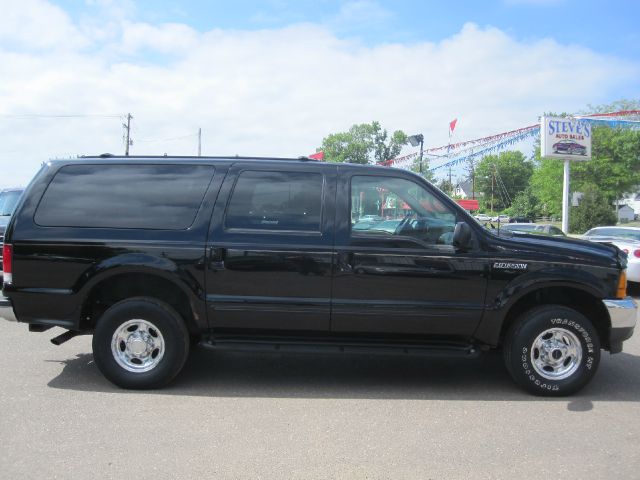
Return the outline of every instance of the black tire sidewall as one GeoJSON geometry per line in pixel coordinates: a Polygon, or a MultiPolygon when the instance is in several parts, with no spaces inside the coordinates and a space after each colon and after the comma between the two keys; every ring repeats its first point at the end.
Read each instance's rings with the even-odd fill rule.
{"type": "Polygon", "coordinates": [[[563,306],[547,306],[534,309],[521,316],[508,332],[505,347],[505,362],[509,372],[516,382],[531,393],[547,396],[560,396],[569,395],[578,391],[588,383],[596,372],[600,359],[600,343],[596,330],[588,319],[579,312],[563,306]],[[531,350],[534,340],[544,331],[553,328],[561,328],[570,331],[579,339],[582,349],[582,358],[579,366],[573,374],[567,378],[559,380],[552,380],[545,378],[538,373],[532,365],[531,350]]]}
{"type": "Polygon", "coordinates": [[[165,385],[173,379],[183,366],[189,351],[189,336],[183,321],[177,312],[168,305],[158,300],[145,297],[137,297],[118,302],[105,311],[98,321],[94,332],[92,345],[96,365],[107,379],[118,386],[131,389],[143,389],[158,388],[165,385]],[[114,332],[125,322],[132,319],[144,319],[153,324],[161,332],[164,342],[165,348],[163,357],[155,368],[146,372],[130,372],[119,365],[114,358],[111,348],[111,343],[114,332]]]}

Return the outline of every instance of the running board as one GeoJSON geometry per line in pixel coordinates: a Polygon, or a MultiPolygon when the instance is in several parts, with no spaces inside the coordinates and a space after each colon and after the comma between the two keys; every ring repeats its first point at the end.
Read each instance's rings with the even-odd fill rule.
{"type": "Polygon", "coordinates": [[[58,346],[79,335],[83,335],[83,332],[69,330],[55,337],[50,340],[52,344],[58,346]]]}
{"type": "Polygon", "coordinates": [[[310,340],[262,339],[222,338],[205,338],[199,344],[203,347],[214,350],[264,352],[299,353],[336,353],[359,354],[382,354],[386,355],[403,354],[437,357],[450,357],[473,358],[480,356],[480,348],[472,344],[447,342],[427,344],[410,344],[362,342],[364,343],[337,341],[319,342],[310,340]]]}

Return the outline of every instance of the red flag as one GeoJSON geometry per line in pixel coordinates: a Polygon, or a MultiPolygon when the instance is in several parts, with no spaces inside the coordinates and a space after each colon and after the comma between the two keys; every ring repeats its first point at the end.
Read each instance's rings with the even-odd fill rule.
{"type": "Polygon", "coordinates": [[[308,158],[316,160],[323,161],[324,159],[324,153],[323,151],[319,151],[319,152],[309,155],[308,158]]]}
{"type": "Polygon", "coordinates": [[[457,122],[457,117],[456,119],[452,120],[449,125],[450,125],[450,131],[453,132],[456,126],[457,122]]]}

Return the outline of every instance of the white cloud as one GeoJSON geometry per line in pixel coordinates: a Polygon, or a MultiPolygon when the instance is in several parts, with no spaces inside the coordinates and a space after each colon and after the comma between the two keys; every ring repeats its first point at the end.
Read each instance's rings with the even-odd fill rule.
{"type": "Polygon", "coordinates": [[[155,51],[159,53],[174,54],[185,54],[188,50],[197,46],[196,44],[198,35],[196,31],[186,25],[173,23],[154,26],[144,23],[124,23],[122,33],[122,49],[124,53],[135,53],[141,50],[155,51]]]}
{"type": "MultiPolygon", "coordinates": [[[[151,25],[127,20],[117,22],[108,34],[92,38],[92,51],[58,49],[25,51],[0,38],[0,177],[0,185],[25,184],[43,161],[54,156],[123,152],[121,118],[56,119],[10,117],[18,114],[133,113],[134,121],[132,154],[196,154],[195,136],[158,143],[137,140],[173,138],[203,130],[203,154],[225,154],[295,156],[312,153],[325,135],[348,128],[354,123],[377,120],[391,130],[402,129],[409,133],[424,133],[427,147],[446,144],[449,120],[458,117],[457,139],[468,139],[530,125],[545,111],[574,111],[617,98],[616,88],[638,85],[640,66],[575,46],[562,45],[550,39],[531,43],[518,41],[498,29],[467,25],[457,34],[439,43],[391,44],[371,47],[337,38],[330,29],[312,23],[274,30],[248,31],[213,30],[201,34],[182,24],[151,25]]],[[[74,25],[62,11],[54,9],[52,32],[74,32],[86,30],[86,23],[74,25]]],[[[27,37],[24,41],[36,46],[38,41],[27,37]]]]}
{"type": "Polygon", "coordinates": [[[51,4],[44,0],[22,0],[18,1],[3,2],[0,18],[0,44],[8,44],[20,49],[62,49],[66,50],[86,46],[88,40],[76,27],[66,13],[60,8],[51,4]]]}
{"type": "Polygon", "coordinates": [[[106,14],[111,17],[117,17],[123,19],[130,18],[135,12],[136,8],[133,0],[85,0],[85,3],[90,6],[99,8],[101,10],[101,14],[106,14]]]}

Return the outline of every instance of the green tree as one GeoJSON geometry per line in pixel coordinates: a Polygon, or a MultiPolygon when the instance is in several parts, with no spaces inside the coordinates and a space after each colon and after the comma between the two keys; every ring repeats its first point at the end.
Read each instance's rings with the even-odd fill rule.
{"type": "Polygon", "coordinates": [[[592,129],[592,159],[584,162],[576,162],[572,164],[571,177],[574,191],[583,191],[587,186],[596,185],[603,196],[610,204],[622,197],[624,193],[634,190],[640,183],[640,131],[620,128],[612,128],[605,126],[599,126],[592,129]]]}
{"type": "Polygon", "coordinates": [[[540,150],[538,145],[535,155],[536,161],[536,166],[530,180],[530,185],[538,200],[538,209],[539,215],[546,216],[561,216],[562,206],[563,168],[563,161],[554,159],[540,159],[540,150]]]}
{"type": "Polygon", "coordinates": [[[331,134],[324,138],[320,150],[324,151],[326,160],[332,162],[356,163],[364,164],[384,161],[398,156],[403,147],[407,142],[407,135],[399,129],[389,136],[387,130],[382,128],[379,122],[375,121],[369,124],[355,124],[346,132],[331,134]]]}
{"type": "Polygon", "coordinates": [[[435,181],[433,172],[429,169],[427,157],[423,155],[422,163],[418,154],[413,161],[410,170],[415,173],[421,173],[422,176],[433,183],[435,181]]]}
{"type": "Polygon", "coordinates": [[[583,233],[589,229],[599,226],[603,226],[615,224],[617,220],[616,214],[612,206],[607,200],[600,188],[595,185],[586,185],[582,188],[584,194],[578,207],[572,208],[570,219],[570,233],[583,233]]]}
{"type": "Polygon", "coordinates": [[[437,183],[437,187],[442,191],[448,195],[451,196],[453,195],[454,186],[453,182],[449,182],[448,178],[443,178],[437,183]]]}
{"type": "Polygon", "coordinates": [[[514,198],[508,212],[511,216],[526,217],[533,219],[539,215],[538,207],[539,201],[530,185],[524,190],[518,193],[514,198]]]}
{"type": "Polygon", "coordinates": [[[608,104],[599,105],[595,106],[589,104],[586,111],[580,112],[584,114],[603,113],[621,111],[636,110],[640,110],[640,99],[620,99],[608,104]]]}
{"type": "Polygon", "coordinates": [[[534,166],[532,162],[528,161],[520,151],[506,151],[496,155],[489,155],[484,157],[478,162],[475,170],[476,184],[476,190],[482,194],[485,208],[492,208],[498,211],[502,210],[510,206],[511,202],[519,192],[523,191],[528,185],[533,172],[534,166]],[[493,197],[493,206],[491,204],[493,197]]]}
{"type": "MultiPolygon", "coordinates": [[[[640,184],[640,131],[629,130],[599,126],[592,129],[592,159],[584,162],[571,162],[571,192],[582,192],[590,186],[597,185],[602,197],[610,204],[622,197],[624,193],[632,191],[640,184]]],[[[555,159],[540,159],[539,145],[536,150],[536,167],[531,178],[531,185],[540,202],[540,215],[555,216],[561,214],[563,171],[563,161],[555,159]]]]}

